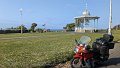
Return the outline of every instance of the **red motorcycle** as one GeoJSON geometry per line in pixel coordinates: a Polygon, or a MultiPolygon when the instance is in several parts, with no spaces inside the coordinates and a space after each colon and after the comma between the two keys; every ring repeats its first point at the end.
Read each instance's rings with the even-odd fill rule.
{"type": "Polygon", "coordinates": [[[73,59],[71,61],[71,67],[74,68],[81,68],[85,67],[90,68],[94,68],[93,54],[91,49],[89,45],[88,44],[91,40],[91,38],[87,36],[82,36],[79,41],[75,40],[76,42],[75,51],[74,49],[75,55],[74,54],[73,59]]]}

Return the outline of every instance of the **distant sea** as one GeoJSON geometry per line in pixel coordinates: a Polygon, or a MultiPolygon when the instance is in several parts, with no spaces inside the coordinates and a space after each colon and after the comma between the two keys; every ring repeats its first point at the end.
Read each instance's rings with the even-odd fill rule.
{"type": "Polygon", "coordinates": [[[50,31],[56,32],[57,30],[57,32],[62,31],[64,30],[62,29],[50,29],[50,31]]]}

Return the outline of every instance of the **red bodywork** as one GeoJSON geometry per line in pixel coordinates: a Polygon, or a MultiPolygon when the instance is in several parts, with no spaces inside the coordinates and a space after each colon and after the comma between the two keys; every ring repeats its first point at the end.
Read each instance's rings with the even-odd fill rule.
{"type": "Polygon", "coordinates": [[[84,61],[88,59],[94,58],[93,57],[93,53],[88,51],[89,50],[82,49],[85,48],[80,46],[78,52],[79,53],[77,53],[72,57],[76,58],[80,58],[81,60],[84,59],[84,61]]]}
{"type": "Polygon", "coordinates": [[[86,62],[87,59],[89,59],[93,58],[93,53],[86,53],[82,54],[78,53],[73,56],[75,58],[80,58],[82,60],[83,58],[86,62]]]}

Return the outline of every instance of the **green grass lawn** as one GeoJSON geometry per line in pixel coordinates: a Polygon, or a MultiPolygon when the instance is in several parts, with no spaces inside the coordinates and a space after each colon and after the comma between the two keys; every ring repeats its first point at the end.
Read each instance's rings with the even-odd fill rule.
{"type": "MultiPolygon", "coordinates": [[[[78,39],[82,36],[86,35],[91,37],[92,41],[96,40],[94,39],[100,37],[104,34],[98,33],[72,33],[56,32],[51,32],[49,33],[37,33],[27,34],[29,33],[23,34],[0,34],[0,38],[16,38],[18,39],[10,39],[6,40],[0,39],[0,68],[40,68],[42,66],[51,64],[55,65],[54,64],[62,62],[69,60],[70,57],[71,59],[73,52],[74,44],[75,44],[74,40],[77,39],[78,39]],[[25,38],[18,38],[19,37],[27,37],[25,38]]],[[[118,40],[120,38],[120,31],[114,31],[113,35],[115,36],[115,40],[118,40]],[[119,37],[117,37],[118,35],[119,37]]]]}
{"type": "Polygon", "coordinates": [[[120,30],[114,30],[112,31],[114,38],[115,36],[114,41],[120,41],[120,30]]]}

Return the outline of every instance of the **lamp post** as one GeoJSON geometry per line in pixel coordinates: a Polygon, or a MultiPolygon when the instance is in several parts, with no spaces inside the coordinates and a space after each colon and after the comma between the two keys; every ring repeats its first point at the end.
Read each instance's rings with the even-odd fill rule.
{"type": "Polygon", "coordinates": [[[109,21],[109,25],[108,34],[112,35],[110,34],[112,34],[111,30],[112,22],[112,0],[110,0],[110,14],[109,21]]]}
{"type": "MultiPolygon", "coordinates": [[[[23,10],[24,9],[20,8],[20,12],[21,22],[22,24],[22,20],[23,10]]],[[[21,25],[21,34],[23,34],[23,25],[21,25]]]]}

